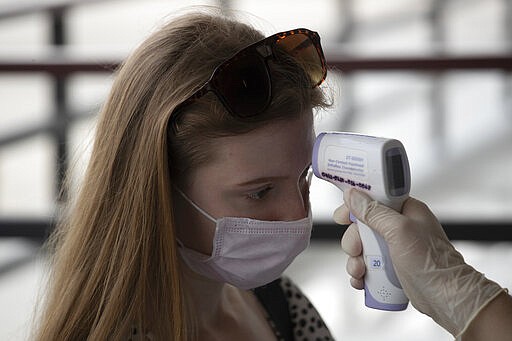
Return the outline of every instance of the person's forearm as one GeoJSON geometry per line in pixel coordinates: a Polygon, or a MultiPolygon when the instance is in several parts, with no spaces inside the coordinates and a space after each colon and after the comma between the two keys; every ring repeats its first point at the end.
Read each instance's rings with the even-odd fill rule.
{"type": "Polygon", "coordinates": [[[475,318],[468,327],[466,331],[462,334],[461,341],[481,341],[485,340],[502,341],[512,341],[512,297],[505,292],[503,292],[486,305],[475,318]]]}

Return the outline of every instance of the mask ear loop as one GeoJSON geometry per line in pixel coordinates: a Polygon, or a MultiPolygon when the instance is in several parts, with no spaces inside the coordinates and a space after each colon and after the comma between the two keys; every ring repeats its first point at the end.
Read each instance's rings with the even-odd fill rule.
{"type": "Polygon", "coordinates": [[[201,208],[189,198],[188,199],[187,195],[178,188],[174,186],[173,186],[176,191],[190,204],[198,211],[214,223],[218,222],[217,221],[217,220],[204,210],[201,208]]]}

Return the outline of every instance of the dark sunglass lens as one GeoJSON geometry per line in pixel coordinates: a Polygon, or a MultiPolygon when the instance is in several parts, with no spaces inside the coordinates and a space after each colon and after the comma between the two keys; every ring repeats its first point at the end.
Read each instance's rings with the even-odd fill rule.
{"type": "Polygon", "coordinates": [[[277,46],[281,48],[294,57],[295,59],[302,67],[309,76],[314,87],[318,85],[324,80],[324,71],[322,59],[313,41],[305,34],[301,33],[289,35],[277,42],[277,46]]]}
{"type": "Polygon", "coordinates": [[[216,76],[214,82],[214,86],[225,105],[237,116],[246,117],[257,115],[266,108],[269,103],[271,95],[271,90],[270,77],[265,62],[260,58],[253,54],[244,54],[233,60],[219,71],[216,76]]]}

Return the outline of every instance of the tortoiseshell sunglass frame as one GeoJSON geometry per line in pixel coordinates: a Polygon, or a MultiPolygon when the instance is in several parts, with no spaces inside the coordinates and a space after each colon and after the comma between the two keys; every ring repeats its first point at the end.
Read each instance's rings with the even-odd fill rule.
{"type": "Polygon", "coordinates": [[[265,64],[268,81],[272,87],[270,73],[267,62],[270,57],[276,59],[275,54],[275,49],[277,46],[281,47],[293,57],[298,63],[304,67],[303,60],[299,54],[292,52],[299,47],[303,49],[307,48],[310,41],[316,52],[316,56],[311,56],[315,59],[318,58],[319,65],[315,66],[321,72],[317,75],[313,75],[306,68],[305,71],[312,81],[312,88],[318,86],[325,80],[327,73],[327,68],[325,58],[320,41],[320,37],[317,32],[302,28],[291,30],[277,33],[264,39],[250,45],[242,49],[236,53],[230,58],[215,68],[210,78],[197,90],[189,97],[175,108],[171,116],[171,121],[175,122],[180,111],[192,102],[203,96],[210,91],[214,92],[219,99],[230,114],[239,117],[247,117],[259,114],[267,107],[271,100],[272,95],[270,90],[265,100],[264,105],[256,110],[250,115],[237,113],[232,108],[230,104],[230,99],[215,86],[216,80],[216,76],[244,56],[255,53],[265,64]],[[289,37],[297,37],[301,35],[307,37],[298,45],[292,49],[286,49],[285,43],[289,37]]]}

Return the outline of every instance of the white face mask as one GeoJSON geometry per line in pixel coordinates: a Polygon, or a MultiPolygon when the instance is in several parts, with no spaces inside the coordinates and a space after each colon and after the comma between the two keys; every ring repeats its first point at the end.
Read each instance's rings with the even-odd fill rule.
{"type": "Polygon", "coordinates": [[[311,210],[307,217],[296,221],[261,221],[248,218],[226,217],[215,219],[189,199],[185,194],[178,190],[185,199],[202,214],[216,224],[212,255],[208,256],[190,249],[179,243],[179,252],[185,263],[194,271],[210,279],[228,283],[245,290],[255,288],[271,282],[279,277],[288,266],[309,244],[312,227],[311,210]]]}

